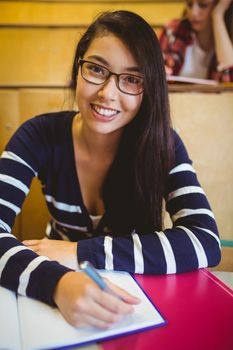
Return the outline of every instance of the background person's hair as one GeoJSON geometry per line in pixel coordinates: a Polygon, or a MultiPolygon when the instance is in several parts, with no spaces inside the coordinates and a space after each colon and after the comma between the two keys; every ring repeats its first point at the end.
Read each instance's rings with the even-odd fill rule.
{"type": "Polygon", "coordinates": [[[89,27],[80,40],[77,46],[72,73],[72,89],[76,88],[79,58],[83,58],[93,39],[110,33],[115,35],[125,43],[134,57],[144,78],[144,85],[143,100],[139,112],[132,122],[125,127],[117,156],[110,170],[103,189],[103,195],[106,212],[105,216],[107,224],[117,235],[130,233],[134,227],[142,232],[162,229],[162,203],[167,176],[172,162],[173,149],[166,77],[160,45],[153,29],[143,18],[136,14],[128,11],[116,11],[102,13],[89,27]]]}
{"type": "Polygon", "coordinates": [[[232,2],[226,12],[224,17],[227,29],[232,42],[233,42],[233,2],[232,2]]]}

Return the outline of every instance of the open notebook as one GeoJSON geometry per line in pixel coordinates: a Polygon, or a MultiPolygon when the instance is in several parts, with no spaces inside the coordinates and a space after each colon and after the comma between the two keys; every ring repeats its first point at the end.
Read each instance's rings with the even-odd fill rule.
{"type": "Polygon", "coordinates": [[[204,79],[191,77],[177,76],[171,75],[167,75],[167,82],[170,83],[179,83],[194,84],[207,85],[216,86],[218,85],[218,81],[209,79],[204,79]]]}
{"type": "Polygon", "coordinates": [[[135,310],[133,314],[127,316],[122,320],[107,330],[100,330],[93,327],[83,327],[75,328],[69,325],[64,319],[58,310],[43,303],[27,297],[20,296],[16,298],[14,293],[0,286],[0,349],[19,350],[57,349],[63,347],[76,346],[98,341],[118,336],[144,330],[148,328],[160,326],[166,324],[165,320],[140,287],[130,274],[123,272],[101,272],[104,276],[113,282],[141,299],[141,303],[135,306],[135,310]]]}

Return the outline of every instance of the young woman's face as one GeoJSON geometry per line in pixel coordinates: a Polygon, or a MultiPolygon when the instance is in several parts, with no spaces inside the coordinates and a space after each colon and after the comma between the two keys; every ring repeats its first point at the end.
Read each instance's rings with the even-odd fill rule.
{"type": "Polygon", "coordinates": [[[211,23],[211,13],[213,9],[216,2],[215,0],[188,0],[186,5],[187,17],[191,23],[192,27],[194,31],[199,32],[208,28],[211,23]]]}
{"type": "MultiPolygon", "coordinates": [[[[124,126],[134,119],[139,110],[143,97],[143,93],[136,95],[129,95],[119,90],[117,86],[116,76],[112,75],[106,82],[99,85],[96,85],[84,79],[81,74],[81,67],[79,67],[77,82],[76,99],[79,110],[82,117],[83,123],[94,131],[102,134],[106,134],[114,132],[121,132],[124,126]]],[[[124,73],[141,77],[143,75],[139,72],[137,63],[126,45],[117,37],[113,34],[107,33],[106,35],[94,38],[91,43],[83,58],[83,59],[95,64],[98,64],[112,72],[119,74],[124,73]]],[[[88,63],[87,69],[93,74],[97,74],[97,77],[104,75],[104,69],[88,63]]],[[[126,80],[123,80],[123,84],[135,85],[138,81],[128,76],[126,76],[126,80]]],[[[85,67],[84,65],[83,72],[85,67]]]]}

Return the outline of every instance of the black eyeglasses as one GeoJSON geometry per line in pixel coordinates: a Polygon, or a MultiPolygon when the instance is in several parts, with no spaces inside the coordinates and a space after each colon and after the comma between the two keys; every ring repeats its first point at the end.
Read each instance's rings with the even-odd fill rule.
{"type": "Polygon", "coordinates": [[[96,85],[100,85],[104,83],[113,75],[116,77],[116,85],[118,89],[122,92],[126,94],[133,95],[138,95],[142,93],[144,88],[143,79],[142,77],[125,73],[119,74],[112,72],[105,67],[101,65],[88,61],[79,58],[79,64],[81,68],[81,74],[84,80],[91,83],[96,85]]]}

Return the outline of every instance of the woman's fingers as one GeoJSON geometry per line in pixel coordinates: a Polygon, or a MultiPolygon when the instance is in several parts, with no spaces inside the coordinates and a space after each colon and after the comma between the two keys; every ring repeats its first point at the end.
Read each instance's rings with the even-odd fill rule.
{"type": "MultiPolygon", "coordinates": [[[[103,319],[106,320],[105,316],[110,317],[109,322],[114,321],[114,315],[124,315],[129,314],[133,312],[133,306],[127,303],[123,300],[102,290],[97,287],[95,287],[91,286],[88,292],[89,296],[94,302],[96,306],[96,310],[92,309],[94,315],[97,316],[97,313],[94,312],[99,311],[103,312],[103,319]],[[112,316],[113,318],[113,319],[111,319],[112,316]]],[[[102,316],[98,312],[98,317],[102,316]]]]}
{"type": "Polygon", "coordinates": [[[129,303],[106,292],[97,287],[94,282],[83,273],[67,272],[59,281],[56,288],[54,296],[54,300],[66,320],[74,326],[87,325],[95,326],[101,328],[105,328],[120,320],[124,316],[133,312],[133,306],[129,303]]]}
{"type": "Polygon", "coordinates": [[[28,248],[33,251],[33,252],[38,253],[39,249],[39,240],[24,240],[22,243],[28,248]]]}
{"type": "Polygon", "coordinates": [[[39,240],[26,240],[22,241],[23,244],[27,246],[31,246],[36,245],[41,241],[39,240]]]}
{"type": "Polygon", "coordinates": [[[103,306],[99,301],[105,299],[104,292],[94,287],[90,287],[90,288],[86,296],[77,302],[76,306],[76,310],[77,314],[83,314],[82,319],[85,320],[87,315],[89,319],[95,319],[101,321],[104,325],[111,324],[117,322],[124,316],[125,312],[118,311],[111,311],[111,300],[109,301],[107,297],[103,306]]]}
{"type": "Polygon", "coordinates": [[[141,300],[138,297],[134,296],[123,289],[110,282],[109,280],[105,279],[106,284],[121,298],[127,303],[130,304],[139,304],[141,300]]]}
{"type": "Polygon", "coordinates": [[[27,240],[23,241],[23,244],[33,251],[39,255],[45,256],[52,260],[55,260],[64,265],[72,269],[76,270],[78,269],[77,254],[77,242],[70,242],[58,240],[51,240],[47,238],[44,238],[39,240],[27,240]]]}

